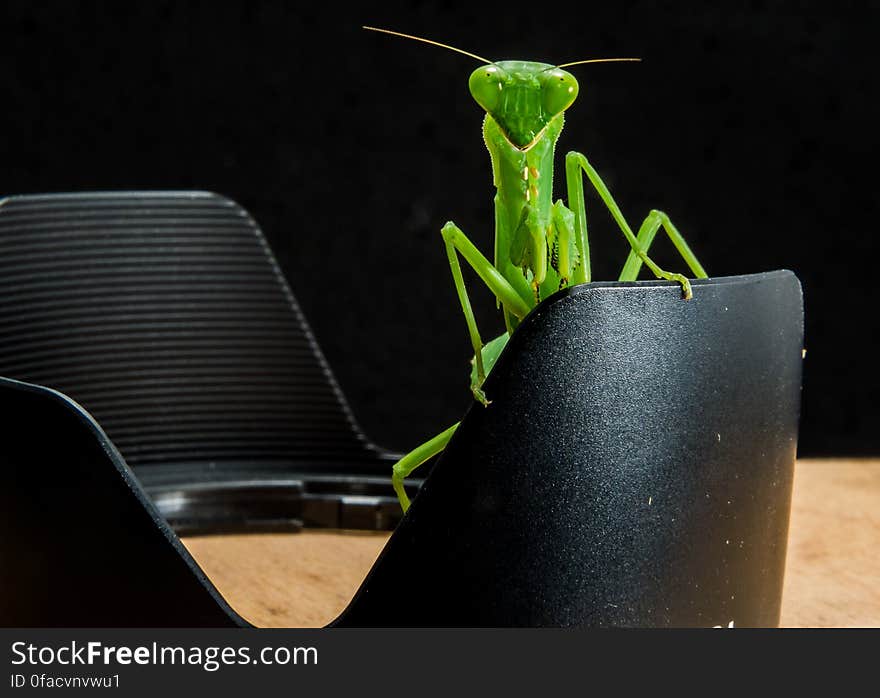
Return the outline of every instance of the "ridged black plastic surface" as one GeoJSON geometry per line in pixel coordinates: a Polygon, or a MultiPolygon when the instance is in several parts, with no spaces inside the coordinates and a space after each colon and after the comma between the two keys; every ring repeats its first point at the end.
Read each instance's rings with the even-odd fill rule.
{"type": "Polygon", "coordinates": [[[256,223],[240,206],[222,196],[201,192],[122,192],[15,196],[0,202],[0,375],[57,389],[87,407],[169,516],[197,531],[203,524],[190,519],[197,499],[219,528],[261,523],[283,527],[311,521],[300,500],[311,495],[313,524],[343,525],[339,494],[373,495],[363,522],[369,527],[390,527],[395,521],[387,516],[396,505],[387,482],[393,457],[370,444],[358,428],[256,223]]]}
{"type": "Polygon", "coordinates": [[[341,626],[729,626],[774,626],[779,621],[799,412],[803,335],[801,286],[791,272],[695,281],[693,300],[682,301],[679,286],[661,283],[593,284],[560,292],[537,308],[513,335],[485,385],[490,407],[472,406],[353,601],[335,624],[341,626]]]}

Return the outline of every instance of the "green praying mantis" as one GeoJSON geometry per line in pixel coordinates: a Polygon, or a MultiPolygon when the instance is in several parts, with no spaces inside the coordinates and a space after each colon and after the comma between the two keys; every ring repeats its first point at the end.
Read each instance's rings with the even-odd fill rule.
{"type": "MultiPolygon", "coordinates": [[[[706,278],[706,272],[666,213],[652,209],[635,235],[600,176],[583,154],[572,150],[564,157],[568,204],[552,198],[554,151],[563,126],[564,113],[578,97],[579,85],[574,76],[563,68],[581,64],[640,60],[633,58],[607,58],[577,61],[558,65],[518,60],[492,61],[446,44],[385,29],[363,28],[419,41],[460,53],[482,62],[469,78],[470,95],[485,112],[483,135],[490,154],[496,191],[494,265],[485,257],[454,222],[446,222],[441,231],[455,285],[474,352],[470,386],[475,399],[487,407],[490,402],[481,387],[515,328],[542,299],[571,284],[590,283],[591,274],[583,182],[585,174],[631,247],[618,281],[635,281],[643,264],[658,278],[680,283],[684,300],[692,298],[691,284],[686,276],[662,270],[647,254],[659,230],[663,229],[695,277],[706,278]],[[506,331],[487,343],[482,343],[460,267],[460,255],[492,292],[503,314],[506,331]]],[[[411,504],[402,483],[416,468],[444,449],[460,423],[455,424],[403,456],[392,468],[392,485],[405,512],[411,504]]]]}

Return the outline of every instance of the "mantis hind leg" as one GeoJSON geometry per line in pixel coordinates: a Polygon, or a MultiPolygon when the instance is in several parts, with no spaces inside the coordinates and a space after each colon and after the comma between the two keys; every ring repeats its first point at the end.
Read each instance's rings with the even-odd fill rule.
{"type": "MultiPolygon", "coordinates": [[[[575,225],[581,245],[586,245],[586,219],[582,176],[581,172],[585,173],[630,245],[631,252],[639,261],[639,266],[643,263],[659,278],[677,282],[681,285],[684,299],[693,297],[690,282],[684,275],[665,271],[650,258],[642,244],[632,231],[607,187],[583,154],[573,151],[568,153],[565,160],[569,199],[569,206],[575,215],[575,225]]],[[[666,216],[648,216],[640,231],[644,239],[652,238],[662,224],[693,270],[693,261],[700,270],[703,270],[681,236],[666,216]],[[658,221],[653,233],[646,232],[658,221]],[[681,252],[686,249],[687,253],[681,252]]],[[[628,260],[624,270],[629,274],[636,265],[630,265],[628,260]]]]}
{"type": "MultiPolygon", "coordinates": [[[[686,263],[697,278],[706,278],[707,274],[686,242],[684,238],[664,212],[657,210],[652,210],[648,215],[639,230],[637,237],[639,247],[647,253],[658,231],[662,227],[686,263]]],[[[619,281],[635,281],[642,266],[642,260],[633,249],[629,255],[619,277],[619,281]]]]}
{"type": "MultiPolygon", "coordinates": [[[[530,308],[506,279],[477,249],[457,226],[449,222],[443,226],[442,233],[455,285],[466,321],[474,352],[474,367],[471,387],[476,399],[486,406],[489,402],[480,388],[487,372],[485,366],[491,367],[506,342],[506,334],[491,341],[486,347],[486,356],[484,364],[484,347],[478,330],[462,275],[458,257],[460,253],[508,311],[521,320],[529,312],[530,308]]],[[[443,450],[460,424],[456,424],[406,454],[392,468],[392,485],[405,512],[410,507],[410,501],[403,486],[404,479],[426,461],[443,450]]]]}
{"type": "Polygon", "coordinates": [[[459,425],[456,423],[433,438],[417,447],[404,456],[393,466],[392,475],[392,485],[397,495],[403,511],[407,511],[410,505],[410,500],[403,486],[403,480],[417,468],[429,459],[444,449],[459,425]]]}

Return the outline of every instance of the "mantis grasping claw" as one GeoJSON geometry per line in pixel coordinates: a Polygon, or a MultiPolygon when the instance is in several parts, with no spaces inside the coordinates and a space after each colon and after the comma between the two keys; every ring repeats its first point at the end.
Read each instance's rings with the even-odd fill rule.
{"type": "MultiPolygon", "coordinates": [[[[578,64],[638,60],[631,58],[609,58],[579,61],[557,65],[517,60],[491,61],[471,53],[430,40],[383,29],[363,28],[441,46],[483,62],[469,77],[471,97],[486,111],[482,132],[491,157],[495,188],[495,237],[494,264],[490,263],[455,224],[447,221],[441,231],[474,352],[470,386],[476,400],[488,407],[489,401],[481,388],[507,341],[523,318],[544,298],[567,285],[590,282],[591,277],[583,183],[583,175],[590,181],[631,247],[618,280],[635,281],[643,263],[657,277],[680,283],[684,300],[692,298],[691,284],[683,274],[664,271],[646,253],[662,227],[696,278],[706,278],[705,271],[667,214],[652,209],[635,235],[600,177],[584,155],[573,151],[565,156],[568,205],[552,198],[554,149],[563,126],[564,113],[578,97],[578,81],[563,68],[578,64]],[[463,257],[492,292],[503,312],[506,331],[485,345],[478,330],[460,268],[459,256],[463,257]]],[[[423,463],[444,449],[457,428],[458,423],[406,454],[393,468],[392,483],[405,512],[411,504],[402,484],[405,478],[423,463]]]]}

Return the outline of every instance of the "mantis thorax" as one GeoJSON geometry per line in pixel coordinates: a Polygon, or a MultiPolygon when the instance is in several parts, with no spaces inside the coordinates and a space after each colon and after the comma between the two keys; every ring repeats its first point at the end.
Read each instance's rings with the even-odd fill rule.
{"type": "MultiPolygon", "coordinates": [[[[563,125],[563,113],[577,98],[579,84],[569,72],[545,63],[509,60],[490,63],[475,70],[470,76],[469,85],[472,96],[485,111],[484,137],[491,156],[496,194],[496,238],[495,265],[525,301],[531,303],[567,283],[572,267],[580,261],[568,228],[559,236],[560,216],[571,216],[561,210],[554,212],[552,198],[554,149],[563,125]]],[[[509,330],[515,323],[514,318],[506,317],[509,330]]]]}

